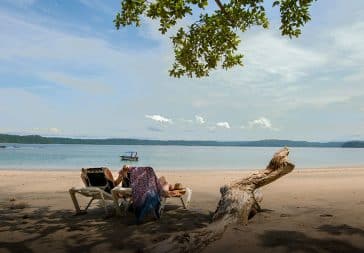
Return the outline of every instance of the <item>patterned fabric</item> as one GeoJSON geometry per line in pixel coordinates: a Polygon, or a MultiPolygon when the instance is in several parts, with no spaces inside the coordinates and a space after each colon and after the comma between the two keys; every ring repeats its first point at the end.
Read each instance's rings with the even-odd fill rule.
{"type": "Polygon", "coordinates": [[[130,170],[130,183],[132,190],[132,195],[134,211],[139,224],[143,220],[144,216],[151,211],[159,218],[159,211],[161,203],[161,196],[163,191],[161,186],[159,183],[154,171],[152,167],[131,167],[130,170]]]}

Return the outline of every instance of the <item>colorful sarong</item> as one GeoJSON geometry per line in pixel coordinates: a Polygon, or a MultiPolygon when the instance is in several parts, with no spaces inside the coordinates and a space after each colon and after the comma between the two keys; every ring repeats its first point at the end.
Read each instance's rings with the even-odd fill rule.
{"type": "Polygon", "coordinates": [[[163,191],[161,186],[159,183],[154,171],[152,167],[132,167],[130,170],[130,183],[132,190],[132,195],[134,211],[136,216],[137,222],[140,223],[143,219],[146,214],[152,211],[158,219],[160,214],[161,196],[163,191]]]}

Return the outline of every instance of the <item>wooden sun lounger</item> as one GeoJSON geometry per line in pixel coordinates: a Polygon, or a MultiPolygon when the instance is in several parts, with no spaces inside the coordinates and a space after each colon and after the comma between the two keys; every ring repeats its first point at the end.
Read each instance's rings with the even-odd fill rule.
{"type": "Polygon", "coordinates": [[[81,188],[72,187],[69,191],[72,201],[76,210],[76,214],[82,214],[87,212],[87,210],[90,206],[93,201],[93,200],[97,199],[102,201],[102,204],[105,210],[105,213],[108,214],[108,212],[106,204],[106,200],[113,200],[113,198],[111,194],[107,192],[106,192],[98,187],[94,187],[90,186],[92,187],[79,187],[81,188]],[[81,209],[78,201],[76,197],[76,193],[77,193],[86,197],[91,197],[91,198],[87,205],[84,209],[81,209]]]}
{"type": "Polygon", "coordinates": [[[104,172],[103,171],[108,168],[102,167],[97,168],[90,168],[82,169],[85,173],[86,178],[89,186],[81,187],[72,187],[69,191],[70,195],[76,211],[76,214],[81,214],[86,213],[92,202],[96,199],[101,200],[103,206],[105,210],[107,216],[108,212],[106,204],[106,200],[113,200],[112,194],[104,190],[110,186],[104,172]],[[84,209],[81,209],[79,203],[75,194],[79,194],[83,196],[91,198],[87,205],[84,209]]]}
{"type": "MultiPolygon", "coordinates": [[[[124,214],[132,202],[132,188],[124,188],[120,186],[114,187],[110,193],[104,190],[108,188],[110,189],[108,181],[105,176],[104,171],[104,167],[98,168],[91,168],[83,169],[86,173],[87,181],[90,186],[80,187],[72,187],[69,192],[77,214],[81,214],[86,213],[92,202],[96,199],[101,200],[103,206],[105,210],[106,215],[108,215],[106,200],[113,200],[116,210],[116,214],[120,216],[123,212],[124,214]],[[77,198],[76,194],[91,198],[90,200],[84,209],[81,209],[77,198]]],[[[161,210],[162,212],[164,208],[168,198],[180,198],[183,208],[187,209],[191,199],[192,194],[192,190],[189,188],[182,188],[184,189],[169,191],[167,195],[162,197],[161,210]]]]}

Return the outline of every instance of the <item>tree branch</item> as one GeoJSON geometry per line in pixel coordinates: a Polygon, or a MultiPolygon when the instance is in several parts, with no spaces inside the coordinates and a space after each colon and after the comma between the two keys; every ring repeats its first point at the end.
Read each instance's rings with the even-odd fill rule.
{"type": "Polygon", "coordinates": [[[226,11],[223,5],[220,0],[215,0],[216,3],[220,9],[225,15],[226,13],[226,11]]]}

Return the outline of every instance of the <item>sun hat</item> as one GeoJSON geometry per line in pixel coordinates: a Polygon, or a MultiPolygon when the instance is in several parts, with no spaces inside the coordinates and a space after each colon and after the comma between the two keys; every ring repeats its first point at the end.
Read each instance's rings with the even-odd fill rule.
{"type": "Polygon", "coordinates": [[[176,183],[174,186],[174,190],[182,190],[183,188],[181,183],[176,183]]]}

